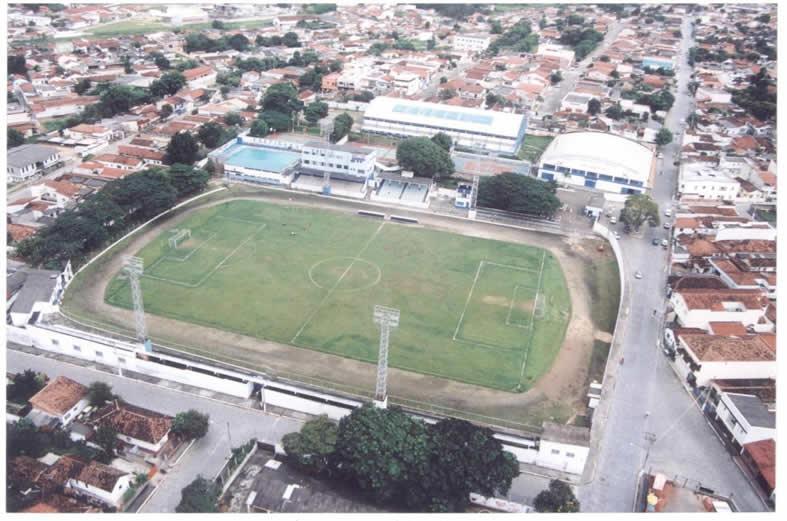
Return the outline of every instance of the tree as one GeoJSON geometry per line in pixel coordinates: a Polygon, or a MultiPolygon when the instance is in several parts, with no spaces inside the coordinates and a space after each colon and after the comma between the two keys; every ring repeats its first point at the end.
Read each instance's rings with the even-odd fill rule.
{"type": "Polygon", "coordinates": [[[454,173],[454,164],[448,152],[439,145],[427,138],[409,138],[399,143],[396,154],[397,161],[403,169],[413,171],[416,176],[437,179],[448,177],[454,173]]]}
{"type": "Polygon", "coordinates": [[[8,400],[24,403],[44,387],[44,383],[37,373],[30,369],[28,369],[23,372],[14,375],[12,382],[7,389],[7,396],[8,400]]]}
{"type": "Polygon", "coordinates": [[[493,20],[490,25],[490,30],[491,34],[502,34],[503,30],[501,23],[497,20],[493,20]]]}
{"type": "Polygon", "coordinates": [[[299,432],[289,433],[282,438],[282,442],[288,457],[297,465],[312,473],[326,475],[330,472],[338,434],[338,425],[331,420],[327,416],[323,415],[305,423],[299,432]]]}
{"type": "Polygon", "coordinates": [[[163,97],[177,93],[182,88],[186,85],[186,80],[183,74],[176,71],[164,73],[159,79],[152,82],[149,88],[152,95],[159,97],[163,97]]]}
{"type": "Polygon", "coordinates": [[[623,223],[638,231],[643,223],[647,222],[652,227],[656,227],[660,224],[660,220],[658,204],[647,194],[635,194],[628,197],[625,202],[624,207],[620,213],[620,219],[623,223]]]}
{"type": "Polygon", "coordinates": [[[124,68],[124,72],[127,74],[131,74],[134,70],[132,65],[130,56],[126,55],[124,55],[121,62],[124,68]]]}
{"type": "Polygon", "coordinates": [[[269,127],[267,123],[262,119],[256,119],[252,124],[249,133],[250,136],[255,137],[265,137],[269,132],[269,127]]]}
{"type": "Polygon", "coordinates": [[[200,413],[192,409],[185,412],[177,414],[173,420],[171,429],[172,433],[177,435],[186,440],[197,439],[202,438],[207,433],[209,426],[209,415],[200,413]]]}
{"type": "Polygon", "coordinates": [[[101,425],[95,430],[94,439],[95,444],[99,445],[107,456],[111,458],[115,456],[115,448],[117,444],[117,431],[109,424],[106,423],[101,425]]]}
{"type": "Polygon", "coordinates": [[[7,147],[8,149],[22,145],[25,141],[25,138],[23,134],[15,129],[11,128],[7,128],[7,147]]]}
{"type": "Polygon", "coordinates": [[[579,512],[580,505],[569,485],[566,483],[555,479],[550,482],[548,489],[541,491],[536,497],[534,501],[534,507],[539,512],[564,513],[574,513],[579,512]]]}
{"type": "Polygon", "coordinates": [[[481,178],[477,202],[479,206],[545,217],[552,217],[562,205],[556,194],[557,185],[553,182],[547,182],[531,177],[510,172],[499,175],[481,178]]]}
{"type": "Polygon", "coordinates": [[[218,512],[218,499],[221,491],[219,486],[213,480],[208,480],[201,476],[199,476],[183,489],[181,495],[181,500],[176,507],[176,513],[214,513],[218,512]]]}
{"type": "Polygon", "coordinates": [[[469,503],[469,496],[472,491],[488,497],[494,497],[507,494],[513,479],[519,475],[519,465],[514,455],[504,450],[501,442],[495,438],[492,429],[478,427],[467,421],[458,419],[444,419],[429,427],[430,447],[430,461],[426,479],[422,486],[427,495],[425,503],[430,510],[457,512],[464,512],[469,503]]]}
{"type": "Polygon", "coordinates": [[[74,86],[74,90],[78,95],[82,95],[90,89],[92,84],[91,79],[83,78],[74,86]]]}
{"type": "Polygon", "coordinates": [[[447,77],[443,76],[442,76],[439,81],[440,84],[444,84],[448,82],[448,81],[447,77]]]}
{"type": "Polygon", "coordinates": [[[217,148],[221,143],[223,135],[223,129],[218,123],[212,122],[208,122],[201,126],[198,131],[198,137],[205,147],[211,149],[217,148]]]}
{"type": "Polygon", "coordinates": [[[192,164],[198,159],[199,147],[198,143],[190,133],[186,132],[177,132],[171,139],[166,149],[165,160],[167,164],[183,163],[184,164],[192,164]]]}
{"type": "Polygon", "coordinates": [[[550,76],[550,81],[552,85],[555,85],[559,83],[563,80],[562,72],[558,70],[558,71],[553,72],[550,76]]]}
{"type": "Polygon", "coordinates": [[[167,118],[172,114],[174,110],[171,104],[163,104],[160,111],[160,116],[163,120],[167,118]]]}
{"type": "Polygon", "coordinates": [[[175,189],[179,198],[194,194],[204,190],[211,176],[207,170],[195,168],[191,165],[175,163],[168,170],[168,174],[171,184],[175,189]]]}
{"type": "Polygon", "coordinates": [[[623,110],[621,104],[618,102],[611,106],[606,109],[605,114],[609,118],[614,120],[618,120],[622,119],[623,115],[623,110]]]}
{"type": "Polygon", "coordinates": [[[321,119],[327,116],[329,108],[327,104],[320,101],[316,101],[306,106],[304,110],[304,117],[312,126],[316,123],[321,119]]]}
{"type": "Polygon", "coordinates": [[[226,28],[224,23],[222,21],[218,20],[214,20],[215,21],[212,21],[211,25],[212,29],[223,30],[226,28]]]}
{"type": "Polygon", "coordinates": [[[224,117],[224,123],[229,126],[242,126],[244,122],[244,118],[236,112],[228,112],[224,117]]]}
{"type": "Polygon", "coordinates": [[[250,44],[250,41],[244,35],[240,34],[235,34],[227,40],[229,47],[240,52],[247,50],[250,44]]]}
{"type": "Polygon", "coordinates": [[[97,381],[90,384],[88,388],[88,398],[91,406],[97,407],[105,404],[105,403],[114,399],[114,394],[112,393],[112,389],[110,385],[103,382],[97,381]]]}
{"type": "Polygon", "coordinates": [[[330,143],[336,143],[350,133],[354,122],[353,118],[348,113],[342,113],[334,118],[333,125],[333,129],[329,137],[330,143]]]}
{"type": "Polygon", "coordinates": [[[360,490],[379,504],[396,504],[409,506],[418,501],[423,494],[419,485],[427,471],[429,460],[427,429],[423,422],[415,419],[397,408],[382,409],[366,404],[342,419],[339,424],[336,445],[336,455],[340,458],[342,474],[360,490]]]}
{"type": "Polygon", "coordinates": [[[663,146],[668,144],[673,141],[673,136],[670,130],[663,126],[659,131],[656,136],[655,141],[658,146],[663,146]]]}
{"type": "Polygon", "coordinates": [[[279,83],[270,86],[266,91],[261,104],[263,111],[277,111],[288,116],[303,109],[303,103],[298,98],[298,93],[294,86],[290,83],[279,83]]]}
{"type": "Polygon", "coordinates": [[[282,44],[287,47],[293,48],[294,47],[300,47],[301,43],[299,42],[298,35],[293,32],[287,32],[282,38],[282,44]]]}
{"type": "Polygon", "coordinates": [[[439,93],[439,98],[442,100],[447,100],[453,98],[457,96],[457,91],[454,89],[442,89],[439,93]]]}
{"type": "Polygon", "coordinates": [[[431,140],[445,150],[450,152],[452,145],[452,138],[448,135],[442,132],[439,132],[433,136],[432,136],[431,140]]]}
{"type": "Polygon", "coordinates": [[[588,107],[587,111],[590,115],[594,116],[600,112],[601,108],[601,104],[599,100],[595,98],[592,98],[588,103],[588,107]]]}
{"type": "Polygon", "coordinates": [[[24,56],[14,55],[8,55],[8,74],[15,74],[25,76],[27,75],[27,70],[26,61],[24,56]]]}
{"type": "Polygon", "coordinates": [[[157,52],[150,55],[154,58],[154,63],[159,69],[164,70],[168,70],[171,66],[170,61],[161,53],[157,52]]]}
{"type": "Polygon", "coordinates": [[[293,123],[292,115],[275,110],[266,110],[259,116],[267,125],[270,130],[275,131],[288,131],[293,123]]]}

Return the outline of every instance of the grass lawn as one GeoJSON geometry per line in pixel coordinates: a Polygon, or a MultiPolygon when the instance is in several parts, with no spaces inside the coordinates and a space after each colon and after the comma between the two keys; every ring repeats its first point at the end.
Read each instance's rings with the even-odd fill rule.
{"type": "MultiPolygon", "coordinates": [[[[125,20],[103,26],[94,28],[87,28],[85,32],[94,37],[110,37],[126,35],[144,34],[161,31],[168,31],[173,30],[171,26],[158,22],[147,20],[125,20]]],[[[268,20],[246,20],[248,21],[228,22],[224,22],[225,30],[244,29],[250,29],[272,25],[272,21],[268,20]]],[[[185,24],[179,27],[185,31],[190,31],[208,29],[212,27],[211,22],[203,23],[185,24]]]]}
{"type": "MultiPolygon", "coordinates": [[[[550,367],[561,345],[570,313],[570,298],[560,266],[551,254],[539,248],[469,237],[326,211],[248,201],[234,201],[199,211],[178,226],[192,232],[175,249],[168,246],[173,230],[165,232],[136,253],[145,260],[145,274],[141,282],[147,312],[256,337],[376,363],[379,331],[371,316],[375,304],[401,309],[400,326],[392,331],[389,364],[394,367],[509,391],[525,390],[550,367]]],[[[115,277],[104,296],[110,304],[130,308],[130,292],[126,281],[115,277]]]]}
{"type": "Polygon", "coordinates": [[[553,139],[553,136],[536,136],[527,134],[519,150],[517,156],[521,159],[535,164],[538,160],[543,152],[553,139]]]}
{"type": "Polygon", "coordinates": [[[602,331],[612,333],[615,327],[620,297],[620,282],[617,262],[612,258],[611,260],[602,260],[592,263],[588,263],[586,279],[594,305],[591,311],[591,318],[595,326],[602,331]]]}

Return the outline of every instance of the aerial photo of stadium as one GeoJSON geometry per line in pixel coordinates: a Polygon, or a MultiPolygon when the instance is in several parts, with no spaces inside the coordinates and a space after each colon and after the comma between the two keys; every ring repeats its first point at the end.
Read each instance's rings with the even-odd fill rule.
{"type": "MultiPolygon", "coordinates": [[[[391,339],[390,363],[393,367],[508,391],[524,391],[550,367],[560,347],[570,314],[570,298],[560,266],[552,254],[540,248],[462,236],[380,220],[337,214],[329,211],[248,201],[233,201],[200,210],[174,228],[167,229],[135,255],[143,257],[146,271],[141,283],[147,312],[262,339],[330,353],[375,364],[379,330],[371,318],[375,303],[401,309],[401,320],[391,339]]],[[[107,288],[106,299],[112,305],[132,308],[128,281],[118,275],[107,288]]]]}

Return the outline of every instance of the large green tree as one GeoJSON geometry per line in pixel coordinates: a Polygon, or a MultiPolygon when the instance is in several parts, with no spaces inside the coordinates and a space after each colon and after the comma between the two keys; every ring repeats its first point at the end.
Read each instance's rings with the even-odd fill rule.
{"type": "Polygon", "coordinates": [[[93,440],[96,445],[100,446],[106,455],[111,458],[115,456],[115,449],[117,445],[117,432],[113,427],[108,424],[101,424],[95,431],[93,440]]]}
{"type": "Polygon", "coordinates": [[[303,109],[303,103],[298,98],[298,93],[295,87],[291,83],[278,83],[270,86],[265,92],[261,105],[263,111],[275,111],[283,113],[289,116],[294,112],[298,112],[303,109]]]}
{"type": "Polygon", "coordinates": [[[671,131],[665,127],[664,127],[659,130],[656,136],[655,141],[657,145],[662,146],[666,145],[672,142],[673,138],[673,135],[671,131]]]}
{"type": "Polygon", "coordinates": [[[557,185],[553,182],[546,182],[529,176],[508,172],[499,175],[481,178],[477,202],[479,206],[546,217],[552,217],[562,205],[556,194],[557,185]]]}
{"type": "Polygon", "coordinates": [[[218,499],[221,491],[220,488],[214,481],[206,479],[203,476],[199,476],[183,489],[181,495],[181,500],[175,509],[177,513],[214,513],[218,512],[218,499]]]}
{"type": "Polygon", "coordinates": [[[310,124],[314,125],[318,121],[323,118],[327,116],[329,108],[325,102],[316,101],[306,106],[304,110],[304,117],[310,124]]]}
{"type": "Polygon", "coordinates": [[[288,433],[281,440],[288,457],[297,465],[315,474],[329,474],[336,445],[338,430],[338,425],[329,418],[323,415],[305,423],[299,432],[288,433]]]}
{"type": "Polygon", "coordinates": [[[601,108],[601,102],[597,98],[593,98],[588,102],[588,106],[587,110],[588,114],[595,116],[600,112],[601,108]]]}
{"type": "Polygon", "coordinates": [[[192,165],[188,165],[177,163],[171,166],[168,171],[168,175],[171,183],[175,189],[179,198],[191,195],[199,192],[205,189],[211,175],[205,170],[196,168],[192,165]]]}
{"type": "Polygon", "coordinates": [[[350,115],[346,113],[342,113],[334,118],[332,131],[329,137],[330,143],[335,143],[337,142],[349,134],[352,128],[354,121],[350,115]]]}
{"type": "Polygon", "coordinates": [[[536,497],[534,501],[534,507],[538,512],[557,513],[575,513],[580,511],[580,503],[576,498],[571,488],[567,483],[557,480],[552,480],[547,489],[540,492],[536,497]]]}
{"type": "Polygon", "coordinates": [[[183,439],[199,439],[206,435],[209,427],[209,415],[201,413],[192,409],[185,412],[179,413],[174,418],[172,423],[171,432],[179,436],[183,439]]]}
{"type": "Polygon", "coordinates": [[[431,456],[426,480],[422,487],[427,495],[423,500],[430,510],[457,512],[463,512],[469,504],[469,495],[472,491],[489,497],[494,497],[507,494],[513,479],[519,475],[519,465],[512,453],[504,451],[502,444],[490,429],[476,426],[464,420],[456,419],[444,419],[429,427],[431,456]]]}
{"type": "Polygon", "coordinates": [[[197,142],[191,134],[187,132],[177,132],[171,139],[166,149],[165,160],[167,164],[173,164],[177,163],[188,164],[193,164],[199,158],[199,146],[197,142]]]}
{"type": "Polygon", "coordinates": [[[409,508],[421,498],[422,492],[419,484],[428,470],[429,458],[429,447],[426,425],[396,408],[383,409],[365,404],[340,421],[336,445],[336,452],[341,461],[341,472],[361,491],[380,504],[405,505],[409,508]]]}
{"type": "Polygon", "coordinates": [[[266,121],[262,119],[256,119],[252,124],[250,128],[249,135],[253,137],[265,137],[269,132],[269,127],[266,121]]]}
{"type": "Polygon", "coordinates": [[[42,378],[33,370],[28,369],[20,373],[16,374],[11,378],[12,382],[7,387],[7,399],[13,401],[24,403],[44,387],[45,384],[42,378]]]}
{"type": "Polygon", "coordinates": [[[8,55],[8,74],[16,74],[26,76],[27,72],[26,60],[24,56],[18,55],[8,55]]]}
{"type": "Polygon", "coordinates": [[[396,155],[397,162],[403,169],[413,171],[416,176],[437,179],[449,177],[454,173],[454,164],[448,151],[428,138],[418,137],[404,140],[398,144],[396,155]]]}
{"type": "Polygon", "coordinates": [[[111,386],[105,382],[95,381],[88,386],[88,397],[90,405],[94,407],[104,405],[105,403],[114,399],[114,395],[111,386]]]}
{"type": "Polygon", "coordinates": [[[625,202],[624,207],[620,213],[620,221],[636,230],[640,229],[641,225],[647,222],[652,227],[657,227],[660,223],[659,208],[657,203],[647,194],[636,194],[628,197],[625,202]]]}
{"type": "Polygon", "coordinates": [[[212,122],[208,122],[201,126],[198,131],[198,137],[205,147],[209,149],[217,148],[221,143],[224,132],[223,128],[218,123],[212,122]]]}
{"type": "Polygon", "coordinates": [[[438,132],[438,133],[431,137],[431,140],[446,151],[450,152],[451,148],[453,144],[452,138],[447,134],[442,132],[438,132]]]}
{"type": "Polygon", "coordinates": [[[8,149],[20,146],[25,143],[25,138],[23,134],[15,129],[11,128],[7,128],[7,147],[8,149]]]}
{"type": "Polygon", "coordinates": [[[275,110],[266,110],[260,114],[260,119],[266,123],[269,130],[278,132],[290,130],[293,122],[293,116],[289,114],[275,110]]]}
{"type": "Polygon", "coordinates": [[[153,81],[149,86],[151,94],[159,98],[171,95],[173,95],[186,85],[186,80],[184,76],[181,72],[174,71],[165,73],[157,80],[153,81]]]}

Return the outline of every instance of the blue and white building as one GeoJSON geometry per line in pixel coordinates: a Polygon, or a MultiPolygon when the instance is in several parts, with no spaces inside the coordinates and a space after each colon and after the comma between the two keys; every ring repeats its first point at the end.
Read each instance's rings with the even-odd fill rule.
{"type": "Polygon", "coordinates": [[[666,57],[649,56],[643,58],[641,65],[643,69],[649,68],[656,69],[663,69],[671,71],[674,69],[675,65],[674,60],[666,57]]]}
{"type": "Polygon", "coordinates": [[[453,106],[389,97],[376,97],[370,103],[364,114],[363,132],[404,138],[413,137],[431,137],[439,132],[449,135],[457,146],[467,148],[496,153],[515,154],[524,139],[527,126],[527,115],[453,106]]]}
{"type": "Polygon", "coordinates": [[[639,142],[613,134],[598,132],[583,131],[564,134],[556,137],[545,150],[540,159],[538,177],[546,181],[555,181],[559,184],[581,186],[621,194],[632,194],[643,193],[650,188],[655,169],[655,159],[653,150],[639,142]]]}

